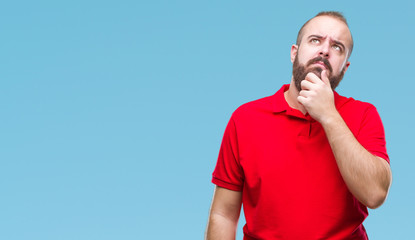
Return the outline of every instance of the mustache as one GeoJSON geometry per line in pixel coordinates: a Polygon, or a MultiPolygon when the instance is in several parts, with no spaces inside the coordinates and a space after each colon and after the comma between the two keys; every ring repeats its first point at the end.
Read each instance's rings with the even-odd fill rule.
{"type": "Polygon", "coordinates": [[[324,64],[330,72],[331,74],[332,70],[332,67],[330,63],[327,59],[320,56],[316,57],[312,59],[307,62],[307,66],[311,65],[312,64],[317,62],[321,62],[324,63],[324,64]]]}

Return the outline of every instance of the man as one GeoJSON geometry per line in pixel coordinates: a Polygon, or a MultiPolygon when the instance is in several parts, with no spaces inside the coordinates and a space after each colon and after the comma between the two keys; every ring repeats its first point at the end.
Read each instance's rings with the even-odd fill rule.
{"type": "Polygon", "coordinates": [[[345,19],[339,12],[321,12],[304,24],[298,34],[297,43],[291,47],[291,60],[293,64],[293,74],[290,85],[284,85],[275,95],[257,100],[243,105],[234,112],[226,128],[212,182],[217,185],[214,194],[205,239],[234,239],[242,203],[247,223],[244,228],[244,240],[269,239],[368,239],[362,223],[368,214],[367,207],[374,209],[378,207],[385,201],[391,182],[391,172],[387,153],[383,126],[376,109],[373,105],[341,96],[334,91],[351,63],[347,62],[353,47],[353,40],[345,19]]]}

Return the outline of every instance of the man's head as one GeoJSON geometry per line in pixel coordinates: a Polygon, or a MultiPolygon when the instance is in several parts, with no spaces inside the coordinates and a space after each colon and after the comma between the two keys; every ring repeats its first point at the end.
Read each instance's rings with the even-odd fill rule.
{"type": "Polygon", "coordinates": [[[296,44],[291,47],[291,60],[293,63],[293,77],[297,90],[301,91],[301,82],[309,72],[312,72],[321,78],[321,71],[326,69],[329,77],[332,89],[336,88],[350,64],[347,60],[350,56],[353,46],[353,40],[345,18],[339,12],[322,12],[306,22],[299,31],[296,44]]]}

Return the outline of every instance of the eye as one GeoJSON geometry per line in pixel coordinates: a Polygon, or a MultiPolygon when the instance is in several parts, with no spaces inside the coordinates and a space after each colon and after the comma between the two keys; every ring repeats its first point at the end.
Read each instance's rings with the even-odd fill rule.
{"type": "Polygon", "coordinates": [[[340,51],[341,53],[342,49],[341,46],[340,46],[336,44],[337,45],[333,45],[333,47],[336,51],[340,51]]]}
{"type": "Polygon", "coordinates": [[[315,38],[314,38],[310,40],[311,43],[315,43],[316,44],[320,43],[320,40],[315,38]]]}

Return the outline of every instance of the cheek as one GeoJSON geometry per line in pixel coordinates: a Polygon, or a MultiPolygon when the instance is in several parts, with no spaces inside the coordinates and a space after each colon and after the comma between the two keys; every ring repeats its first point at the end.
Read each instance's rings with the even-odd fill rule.
{"type": "Polygon", "coordinates": [[[342,69],[345,67],[346,67],[347,62],[347,58],[345,57],[341,57],[339,60],[339,68],[342,69]]]}
{"type": "Polygon", "coordinates": [[[307,63],[308,59],[307,60],[307,56],[308,55],[304,54],[304,52],[301,52],[301,55],[299,52],[296,57],[299,64],[304,65],[307,63]]]}
{"type": "Polygon", "coordinates": [[[319,56],[319,52],[318,49],[307,47],[303,47],[305,48],[301,48],[298,52],[297,55],[299,58],[299,63],[304,65],[310,60],[319,56]]]}
{"type": "Polygon", "coordinates": [[[333,72],[336,75],[340,74],[340,73],[345,66],[346,62],[347,61],[341,60],[339,59],[338,61],[334,61],[330,64],[332,64],[333,72]]]}

